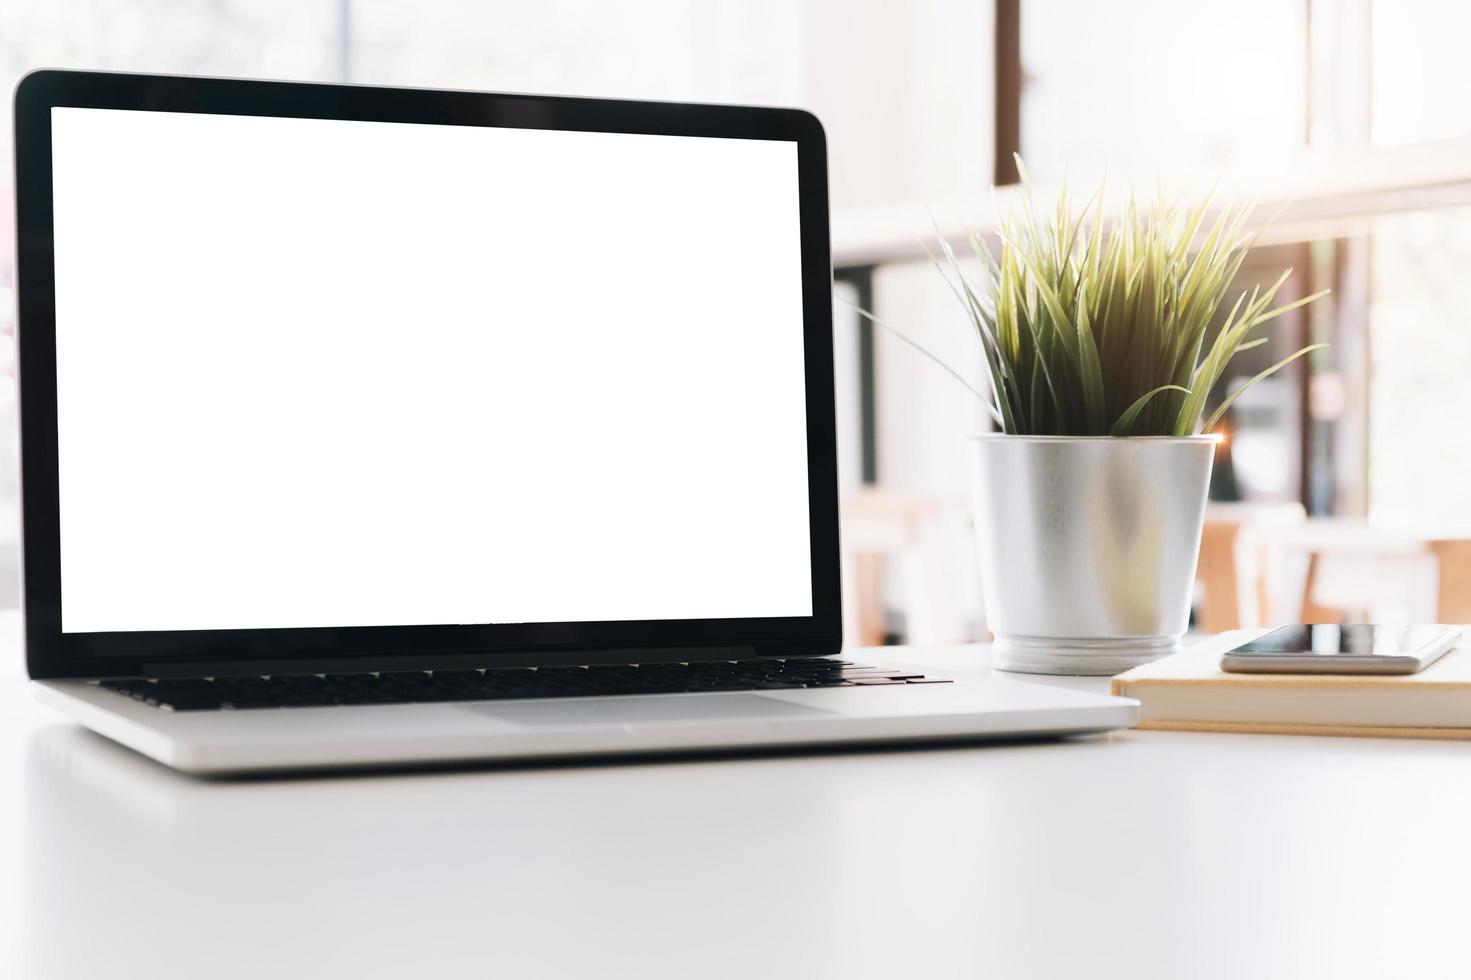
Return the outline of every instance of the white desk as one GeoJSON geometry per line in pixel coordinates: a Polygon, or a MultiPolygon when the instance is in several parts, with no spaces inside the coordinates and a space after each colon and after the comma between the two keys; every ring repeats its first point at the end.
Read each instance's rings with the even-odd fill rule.
{"type": "MultiPolygon", "coordinates": [[[[1471,977],[1471,744],[1128,732],[1083,742],[215,784],[179,776],[64,722],[32,703],[20,680],[0,684],[0,975],[13,978],[320,978],[725,977],[1068,978],[1471,977]]],[[[981,648],[930,657],[935,667],[982,670],[981,648]]]]}

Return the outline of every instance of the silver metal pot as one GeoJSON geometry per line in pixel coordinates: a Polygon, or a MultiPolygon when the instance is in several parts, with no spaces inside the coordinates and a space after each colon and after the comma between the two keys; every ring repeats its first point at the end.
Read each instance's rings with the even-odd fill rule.
{"type": "Polygon", "coordinates": [[[988,625],[995,635],[993,666],[1008,671],[1053,674],[1113,674],[1177,651],[1188,622],[1211,469],[1217,437],[1061,437],[997,435],[975,436],[973,463],[974,512],[988,625]]]}

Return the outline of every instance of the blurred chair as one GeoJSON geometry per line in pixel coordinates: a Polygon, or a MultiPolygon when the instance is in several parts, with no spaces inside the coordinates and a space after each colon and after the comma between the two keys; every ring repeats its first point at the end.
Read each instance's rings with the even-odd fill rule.
{"type": "Polygon", "coordinates": [[[1471,538],[1441,538],[1429,540],[1428,545],[1437,562],[1438,570],[1437,608],[1438,622],[1450,624],[1471,624],[1471,538]]]}
{"type": "Polygon", "coordinates": [[[1315,518],[1272,538],[1270,548],[1286,562],[1295,562],[1303,569],[1299,616],[1301,622],[1352,621],[1471,623],[1471,537],[1423,535],[1386,530],[1357,519],[1315,518]]]}
{"type": "Polygon", "coordinates": [[[962,642],[974,638],[966,600],[979,601],[975,572],[965,573],[974,563],[968,501],[906,496],[866,488],[847,495],[841,502],[842,536],[845,581],[844,596],[844,631],[849,640],[863,646],[882,645],[891,633],[886,617],[891,589],[895,607],[904,614],[903,642],[924,645],[962,642]]]}
{"type": "Polygon", "coordinates": [[[1196,578],[1205,595],[1197,609],[1196,625],[1202,632],[1214,633],[1237,628],[1252,628],[1270,625],[1292,614],[1285,611],[1288,601],[1283,596],[1288,587],[1286,570],[1275,564],[1266,543],[1277,530],[1303,524],[1306,512],[1300,503],[1213,502],[1207,508],[1196,578]]]}

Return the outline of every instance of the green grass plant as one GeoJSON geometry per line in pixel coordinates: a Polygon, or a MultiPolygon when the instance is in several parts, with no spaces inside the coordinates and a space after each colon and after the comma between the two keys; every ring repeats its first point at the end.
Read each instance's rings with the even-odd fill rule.
{"type": "MultiPolygon", "coordinates": [[[[1010,434],[1085,436],[1184,436],[1211,431],[1242,391],[1323,344],[1304,347],[1239,385],[1205,418],[1208,397],[1235,355],[1268,342],[1266,337],[1249,337],[1253,330],[1322,296],[1326,290],[1282,305],[1273,305],[1291,270],[1269,285],[1244,291],[1228,306],[1232,285],[1255,238],[1243,233],[1250,209],[1223,206],[1213,214],[1210,198],[1188,207],[1168,200],[1162,190],[1154,207],[1142,208],[1132,198],[1113,222],[1104,221],[1102,187],[1076,215],[1065,185],[1052,208],[1040,207],[1022,169],[1025,188],[1019,205],[1001,221],[999,255],[974,233],[968,234],[969,249],[982,266],[979,280],[965,274],[953,248],[940,236],[938,254],[926,251],[962,304],[982,346],[990,392],[979,393],[1000,430],[1010,434]]],[[[907,337],[902,339],[939,361],[907,337]]]]}

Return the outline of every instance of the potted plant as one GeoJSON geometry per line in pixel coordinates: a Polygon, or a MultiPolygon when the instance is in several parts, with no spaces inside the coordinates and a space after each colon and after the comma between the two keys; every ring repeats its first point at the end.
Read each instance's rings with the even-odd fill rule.
{"type": "Polygon", "coordinates": [[[1064,188],[1055,208],[1044,213],[1027,186],[1020,206],[1001,223],[999,255],[972,233],[968,242],[983,271],[979,282],[968,277],[943,236],[934,262],[965,308],[984,354],[990,392],[973,389],[1000,430],[972,440],[974,513],[988,623],[995,635],[993,663],[999,669],[1037,673],[1112,674],[1176,651],[1187,626],[1216,437],[1208,433],[1243,390],[1321,344],[1302,348],[1233,390],[1207,418],[1207,399],[1234,355],[1267,342],[1250,336],[1253,329],[1322,295],[1273,306],[1287,275],[1231,299],[1232,284],[1251,241],[1243,234],[1247,210],[1224,207],[1212,217],[1209,200],[1188,208],[1164,200],[1146,211],[1131,202],[1113,222],[1104,221],[1102,191],[1076,215],[1064,188]]]}

